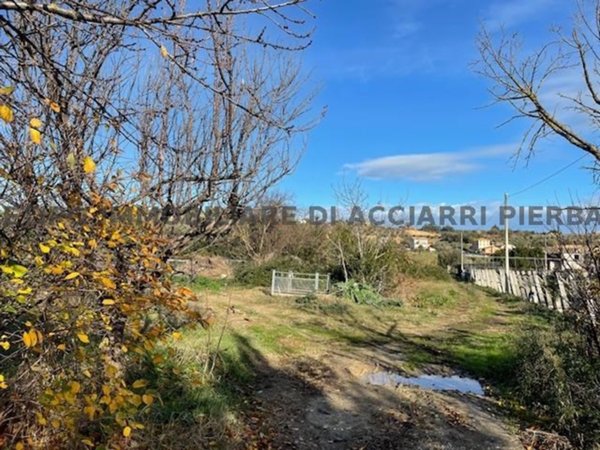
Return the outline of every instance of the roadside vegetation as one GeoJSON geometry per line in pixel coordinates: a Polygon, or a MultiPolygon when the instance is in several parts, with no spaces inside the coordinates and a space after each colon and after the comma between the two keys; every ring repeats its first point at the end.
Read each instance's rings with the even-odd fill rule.
{"type": "MultiPolygon", "coordinates": [[[[1,2],[0,105],[0,447],[13,449],[240,448],[288,448],[310,442],[348,444],[335,428],[341,422],[358,447],[414,448],[425,440],[431,449],[469,439],[469,448],[514,447],[517,430],[536,426],[551,442],[593,450],[600,445],[600,255],[594,233],[584,234],[588,256],[570,294],[571,308],[561,316],[454,280],[446,268],[457,264],[458,232],[448,229],[437,253],[409,252],[395,229],[345,221],[319,227],[304,223],[286,225],[278,213],[246,224],[239,219],[243,210],[286,204],[272,189],[298,165],[309,132],[322,115],[312,107],[315,95],[296,57],[311,44],[312,15],[299,0],[279,2],[214,0],[191,6],[179,1],[108,0],[100,2],[65,0],[59,3],[1,2]],[[364,377],[383,370],[403,375],[468,375],[484,384],[488,397],[442,395],[368,385],[364,377]],[[275,298],[268,293],[272,270],[330,273],[332,288],[328,295],[275,298]],[[174,258],[200,255],[225,259],[232,275],[220,277],[175,270],[174,258]]],[[[495,85],[495,96],[535,123],[527,140],[531,151],[542,137],[555,133],[600,161],[600,148],[555,119],[539,101],[536,77],[572,66],[580,67],[590,98],[599,103],[587,60],[596,60],[600,6],[598,1],[593,24],[580,18],[581,31],[558,43],[570,49],[547,59],[546,50],[519,63],[511,40],[495,44],[485,32],[481,37],[482,71],[495,85]]],[[[335,188],[339,204],[346,213],[367,202],[359,183],[335,188]]],[[[540,237],[520,233],[513,253],[540,256],[540,237]]],[[[573,97],[577,111],[598,123],[598,109],[573,97]]],[[[545,448],[526,438],[528,447],[545,448]]]]}

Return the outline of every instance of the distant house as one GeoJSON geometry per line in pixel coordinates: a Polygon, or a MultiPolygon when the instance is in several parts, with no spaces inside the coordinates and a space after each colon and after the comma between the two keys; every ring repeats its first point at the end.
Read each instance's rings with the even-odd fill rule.
{"type": "Polygon", "coordinates": [[[489,244],[491,245],[482,248],[479,252],[480,253],[487,256],[491,256],[502,250],[503,250],[504,247],[499,247],[497,246],[493,243],[489,244]]]}
{"type": "Polygon", "coordinates": [[[404,242],[408,242],[409,248],[413,250],[420,249],[426,250],[430,250],[435,243],[439,240],[440,234],[436,232],[423,230],[419,230],[414,228],[406,228],[401,230],[404,240],[404,242]]]}
{"type": "Polygon", "coordinates": [[[566,245],[560,247],[549,249],[547,256],[548,258],[548,270],[584,270],[584,265],[583,260],[585,251],[584,247],[576,245],[566,245]]]}
{"type": "Polygon", "coordinates": [[[430,244],[428,239],[423,237],[411,237],[409,241],[411,250],[420,250],[418,249],[427,250],[431,248],[430,244]]]}
{"type": "Polygon", "coordinates": [[[485,254],[486,249],[489,249],[493,244],[491,240],[487,238],[479,238],[474,242],[472,246],[472,250],[479,253],[485,254]]]}

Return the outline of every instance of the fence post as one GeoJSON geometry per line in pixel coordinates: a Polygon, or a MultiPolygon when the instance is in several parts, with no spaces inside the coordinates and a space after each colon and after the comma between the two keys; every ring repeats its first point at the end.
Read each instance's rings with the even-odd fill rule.
{"type": "Polygon", "coordinates": [[[318,271],[315,275],[315,292],[318,292],[319,290],[319,275],[318,271]]]}
{"type": "Polygon", "coordinates": [[[327,276],[326,291],[328,294],[330,290],[330,275],[328,272],[327,276]]]}
{"type": "Polygon", "coordinates": [[[272,276],[271,291],[271,295],[274,296],[275,288],[275,284],[276,272],[273,268],[272,272],[272,276]]]}

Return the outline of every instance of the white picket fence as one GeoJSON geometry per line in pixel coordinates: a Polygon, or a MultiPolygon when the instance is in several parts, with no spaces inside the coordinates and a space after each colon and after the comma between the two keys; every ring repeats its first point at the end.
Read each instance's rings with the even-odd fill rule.
{"type": "Polygon", "coordinates": [[[330,288],[330,278],[329,274],[312,273],[312,274],[289,272],[285,272],[273,270],[272,274],[271,295],[304,295],[312,293],[327,293],[330,288]]]}

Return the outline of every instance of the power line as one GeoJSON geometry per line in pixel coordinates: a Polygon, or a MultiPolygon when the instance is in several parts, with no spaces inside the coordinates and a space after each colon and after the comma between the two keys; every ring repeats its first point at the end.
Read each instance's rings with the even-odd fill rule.
{"type": "Polygon", "coordinates": [[[523,189],[508,195],[511,197],[521,194],[542,184],[552,178],[558,175],[574,165],[582,160],[587,157],[587,155],[583,155],[565,166],[544,178],[534,183],[523,189]]]}

